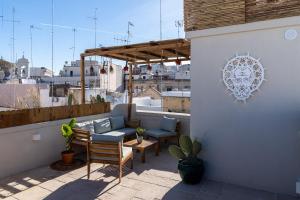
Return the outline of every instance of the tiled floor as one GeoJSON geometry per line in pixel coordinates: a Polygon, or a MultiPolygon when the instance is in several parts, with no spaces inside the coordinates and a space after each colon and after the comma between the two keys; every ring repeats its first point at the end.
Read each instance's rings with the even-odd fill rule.
{"type": "Polygon", "coordinates": [[[9,199],[13,200],[17,199],[32,200],[40,199],[53,200],[90,200],[95,199],[110,200],[114,199],[119,200],[123,200],[130,199],[134,200],[143,199],[150,200],[154,199],[177,200],[191,200],[195,199],[202,200],[296,200],[297,198],[270,193],[212,181],[204,180],[201,184],[193,186],[189,185],[185,185],[180,182],[180,178],[176,171],[176,160],[170,157],[165,149],[159,157],[155,157],[153,152],[148,152],[147,157],[147,162],[144,164],[140,163],[139,154],[135,155],[134,170],[126,169],[126,173],[119,185],[116,178],[117,172],[115,168],[98,164],[92,165],[92,173],[89,181],[86,177],[86,167],[85,167],[66,173],[54,171],[47,167],[38,168],[6,179],[0,180],[0,199],[9,199]]]}

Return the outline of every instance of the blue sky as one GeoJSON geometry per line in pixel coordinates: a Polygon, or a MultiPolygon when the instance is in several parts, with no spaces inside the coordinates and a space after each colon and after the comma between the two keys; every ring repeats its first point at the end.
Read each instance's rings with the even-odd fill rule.
{"type": "MultiPolygon", "coordinates": [[[[87,48],[94,48],[94,21],[88,17],[93,17],[95,8],[98,8],[97,44],[101,44],[105,46],[118,45],[122,44],[113,38],[126,38],[127,22],[130,21],[133,23],[131,43],[134,43],[153,40],[159,40],[160,35],[159,22],[159,0],[77,0],[54,0],[54,24],[62,27],[54,27],[54,70],[56,75],[62,67],[65,61],[71,61],[72,59],[73,34],[72,29],[73,27],[77,29],[76,36],[76,46],[75,59],[79,59],[79,54],[87,48]]],[[[5,20],[12,20],[12,8],[15,7],[16,12],[15,19],[21,21],[15,25],[15,53],[20,58],[24,52],[26,58],[30,58],[30,25],[41,28],[41,30],[33,30],[33,62],[35,67],[39,67],[43,66],[51,68],[51,27],[44,24],[51,24],[51,0],[0,0],[0,16],[2,16],[2,9],[5,20]]],[[[177,29],[175,26],[175,20],[183,20],[183,0],[162,0],[162,9],[163,39],[177,38],[177,29]]],[[[7,60],[11,61],[12,57],[12,42],[11,38],[12,32],[12,24],[6,21],[2,24],[1,17],[0,19],[0,56],[7,60]]],[[[180,32],[180,37],[184,37],[183,28],[180,32]]]]}

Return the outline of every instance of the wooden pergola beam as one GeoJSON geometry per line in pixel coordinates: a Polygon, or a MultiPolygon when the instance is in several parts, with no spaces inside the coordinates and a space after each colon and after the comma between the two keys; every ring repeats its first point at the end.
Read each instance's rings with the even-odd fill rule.
{"type": "Polygon", "coordinates": [[[138,51],[141,53],[149,55],[155,57],[159,59],[164,58],[162,59],[167,59],[167,57],[166,56],[162,56],[158,54],[152,52],[146,51],[138,51]]]}
{"type": "Polygon", "coordinates": [[[152,42],[140,45],[139,44],[135,45],[128,45],[119,47],[103,48],[88,49],[84,52],[87,54],[92,54],[102,56],[107,55],[111,53],[125,53],[141,51],[156,51],[167,49],[172,49],[188,48],[190,47],[190,43],[185,40],[174,40],[174,41],[167,43],[152,42]]]}
{"type": "Polygon", "coordinates": [[[165,49],[163,50],[171,53],[175,55],[177,55],[181,57],[184,57],[189,58],[189,55],[183,53],[177,50],[171,49],[167,48],[169,49],[165,49]]]}
{"type": "Polygon", "coordinates": [[[121,53],[118,55],[124,55],[129,58],[132,59],[136,60],[137,59],[146,61],[149,59],[144,57],[133,55],[134,54],[125,53],[121,53]]]}
{"type": "MultiPolygon", "coordinates": [[[[160,59],[145,61],[135,61],[135,63],[139,65],[144,64],[160,63],[161,62],[174,62],[178,59],[175,57],[174,58],[164,59],[160,59]]],[[[180,57],[179,56],[178,60],[183,61],[188,61],[191,59],[187,58],[183,57],[184,58],[180,57]]]]}

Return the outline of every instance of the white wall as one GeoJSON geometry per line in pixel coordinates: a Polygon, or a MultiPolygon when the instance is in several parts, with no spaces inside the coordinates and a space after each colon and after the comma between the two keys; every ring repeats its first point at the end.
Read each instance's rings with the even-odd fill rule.
{"type": "MultiPolygon", "coordinates": [[[[28,125],[0,129],[0,178],[6,177],[11,175],[35,168],[42,166],[49,165],[53,162],[60,159],[60,154],[65,146],[64,139],[61,135],[60,131],[60,127],[62,123],[70,122],[70,118],[65,120],[61,120],[28,125]],[[37,135],[36,134],[40,135],[41,141],[33,141],[33,135],[37,135]]],[[[102,118],[105,116],[109,115],[109,113],[97,115],[77,118],[77,121],[81,121],[102,118]]]]}
{"type": "Polygon", "coordinates": [[[275,192],[295,194],[295,182],[300,176],[300,138],[299,134],[300,126],[300,35],[296,40],[288,41],[284,39],[284,32],[290,28],[296,29],[300,34],[300,17],[289,18],[199,31],[191,32],[186,35],[191,38],[192,46],[191,74],[192,78],[191,135],[202,140],[204,149],[203,155],[206,165],[206,176],[212,179],[275,192]],[[261,87],[260,92],[256,92],[246,104],[238,102],[230,95],[222,81],[222,70],[228,59],[232,58],[236,53],[244,54],[248,52],[260,60],[266,70],[266,80],[261,87]]]}

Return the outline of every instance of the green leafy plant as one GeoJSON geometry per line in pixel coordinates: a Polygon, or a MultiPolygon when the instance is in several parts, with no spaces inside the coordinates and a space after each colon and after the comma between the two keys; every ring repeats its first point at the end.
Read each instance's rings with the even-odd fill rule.
{"type": "Polygon", "coordinates": [[[68,106],[70,106],[74,103],[73,102],[74,97],[72,93],[71,92],[68,96],[68,106]]]}
{"type": "Polygon", "coordinates": [[[96,101],[97,103],[101,103],[102,101],[101,96],[98,94],[96,97],[96,101]]]}
{"type": "Polygon", "coordinates": [[[74,118],[72,118],[70,122],[67,124],[65,124],[65,123],[61,125],[61,131],[62,135],[65,139],[66,143],[66,149],[67,151],[71,151],[71,143],[73,138],[73,134],[72,127],[73,129],[76,123],[76,119],[74,118]]]}
{"type": "Polygon", "coordinates": [[[175,145],[171,145],[168,149],[171,155],[174,157],[187,163],[195,163],[199,162],[199,160],[197,156],[201,151],[202,150],[202,146],[200,142],[196,141],[197,140],[192,141],[190,137],[185,135],[182,135],[179,140],[179,146],[175,145]]]}
{"type": "Polygon", "coordinates": [[[146,130],[140,127],[138,127],[137,129],[136,127],[136,132],[138,136],[142,136],[144,133],[145,131],[146,130]]]}

